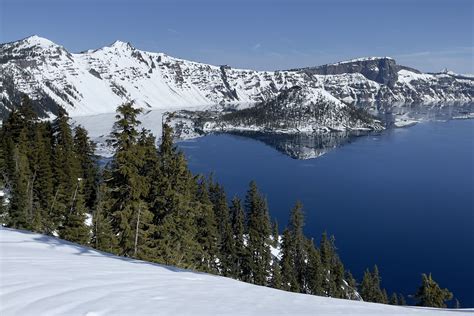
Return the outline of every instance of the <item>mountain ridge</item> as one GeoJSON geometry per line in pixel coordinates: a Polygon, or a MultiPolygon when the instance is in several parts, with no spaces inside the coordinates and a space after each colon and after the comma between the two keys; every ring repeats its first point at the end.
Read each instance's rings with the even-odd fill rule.
{"type": "Polygon", "coordinates": [[[438,102],[471,102],[474,98],[474,78],[451,73],[425,74],[409,67],[397,65],[394,59],[387,57],[367,57],[337,63],[291,70],[261,71],[233,68],[226,65],[213,65],[176,58],[160,52],[150,52],[138,49],[128,42],[119,40],[107,46],[77,53],[72,53],[62,46],[40,36],[34,35],[18,41],[0,44],[0,118],[6,115],[19,101],[22,94],[27,94],[32,100],[35,110],[43,117],[54,115],[61,106],[73,116],[80,116],[114,112],[117,105],[132,100],[140,107],[153,109],[174,108],[179,109],[192,107],[202,109],[212,107],[218,109],[229,105],[248,106],[275,98],[282,90],[297,86],[313,89],[323,89],[336,98],[347,104],[378,102],[421,103],[438,102]]]}

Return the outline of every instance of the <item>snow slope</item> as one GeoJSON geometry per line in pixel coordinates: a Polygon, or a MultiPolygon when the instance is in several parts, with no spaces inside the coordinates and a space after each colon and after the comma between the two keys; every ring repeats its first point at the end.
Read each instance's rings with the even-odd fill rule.
{"type": "Polygon", "coordinates": [[[327,298],[291,293],[252,285],[226,278],[188,271],[114,256],[51,237],[22,231],[0,228],[0,314],[4,316],[13,315],[177,315],[342,315],[461,315],[469,312],[399,307],[361,302],[327,298]]]}

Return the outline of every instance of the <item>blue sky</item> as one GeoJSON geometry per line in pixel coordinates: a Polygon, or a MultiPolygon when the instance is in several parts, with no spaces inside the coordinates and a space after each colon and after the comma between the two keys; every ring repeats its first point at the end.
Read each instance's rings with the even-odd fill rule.
{"type": "Polygon", "coordinates": [[[392,56],[401,64],[412,66],[424,71],[438,71],[445,67],[460,73],[474,73],[473,50],[474,1],[458,0],[377,0],[312,0],[219,0],[175,0],[171,1],[131,0],[0,0],[0,42],[7,42],[35,34],[48,38],[74,52],[104,46],[118,39],[131,42],[135,47],[146,50],[164,52],[173,56],[214,64],[227,64],[236,67],[270,70],[323,64],[363,56],[392,56]]]}

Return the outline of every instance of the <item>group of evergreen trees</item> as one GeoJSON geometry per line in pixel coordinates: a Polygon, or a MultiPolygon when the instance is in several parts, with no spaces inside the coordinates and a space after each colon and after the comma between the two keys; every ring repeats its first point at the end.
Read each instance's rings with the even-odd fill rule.
{"type": "MultiPolygon", "coordinates": [[[[156,138],[147,130],[139,128],[139,110],[129,103],[119,106],[109,144],[115,152],[111,160],[101,171],[98,166],[98,157],[94,156],[95,144],[89,140],[86,130],[80,126],[72,129],[67,114],[62,110],[52,122],[38,120],[25,97],[21,106],[12,111],[0,130],[0,190],[0,212],[2,225],[53,235],[114,254],[221,275],[252,283],[295,292],[349,299],[359,299],[357,292],[358,284],[345,268],[337,253],[333,238],[323,234],[318,248],[313,240],[303,235],[304,217],[301,203],[297,203],[291,212],[288,224],[280,236],[276,223],[271,222],[266,199],[259,191],[255,182],[251,182],[243,203],[237,196],[229,203],[223,187],[210,178],[193,175],[188,168],[184,155],[173,145],[173,132],[167,121],[164,125],[160,146],[156,148],[156,138]],[[272,255],[272,247],[279,250],[279,256],[272,255]],[[91,223],[86,223],[89,215],[92,219],[91,223]]],[[[394,304],[405,304],[404,297],[394,294],[389,299],[385,291],[381,289],[378,270],[376,266],[372,272],[366,271],[360,289],[363,300],[394,304]]],[[[441,306],[453,296],[446,290],[440,291],[430,276],[423,276],[423,286],[416,295],[420,303],[426,306],[441,306]]]]}

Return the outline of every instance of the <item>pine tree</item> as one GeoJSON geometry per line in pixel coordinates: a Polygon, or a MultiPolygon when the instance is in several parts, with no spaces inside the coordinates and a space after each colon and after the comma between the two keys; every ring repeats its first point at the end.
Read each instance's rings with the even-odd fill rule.
{"type": "Polygon", "coordinates": [[[239,197],[234,197],[231,203],[232,225],[234,240],[235,253],[234,262],[234,272],[233,274],[237,279],[249,282],[251,277],[250,265],[248,252],[245,243],[245,214],[240,201],[239,197]]]}
{"type": "Polygon", "coordinates": [[[86,216],[86,209],[83,191],[83,186],[80,180],[74,193],[72,204],[71,207],[65,214],[65,219],[63,224],[59,230],[59,234],[61,238],[66,240],[84,245],[87,245],[90,240],[90,228],[85,224],[86,216]]]}
{"type": "Polygon", "coordinates": [[[368,270],[365,271],[363,280],[361,286],[361,294],[364,300],[366,301],[378,303],[387,303],[388,299],[385,291],[385,295],[383,290],[381,289],[380,284],[381,282],[377,265],[375,265],[372,272],[368,270]]]}
{"type": "Polygon", "coordinates": [[[183,154],[179,152],[173,144],[173,131],[167,122],[163,126],[163,131],[161,144],[159,148],[159,171],[160,177],[151,185],[157,187],[157,192],[153,199],[153,207],[154,221],[157,226],[155,237],[155,246],[157,253],[157,260],[163,263],[188,268],[195,268],[201,264],[197,261],[201,256],[201,247],[196,240],[197,230],[197,216],[193,204],[196,198],[196,182],[188,168],[183,154]]]}
{"type": "Polygon", "coordinates": [[[60,110],[57,117],[53,122],[52,128],[53,138],[53,157],[54,191],[53,201],[51,203],[50,211],[48,217],[51,219],[53,230],[58,227],[63,223],[67,210],[70,208],[77,183],[80,176],[80,165],[74,151],[74,146],[72,132],[69,122],[69,118],[64,110],[60,110]]]}
{"type": "Polygon", "coordinates": [[[80,165],[81,172],[79,176],[83,179],[85,201],[88,208],[93,208],[96,201],[97,186],[98,180],[98,173],[97,158],[95,154],[96,144],[89,139],[87,131],[82,126],[77,126],[74,130],[74,150],[80,165]]]}
{"type": "Polygon", "coordinates": [[[257,188],[256,184],[253,180],[250,184],[246,197],[246,209],[248,216],[248,250],[249,250],[252,275],[252,282],[259,285],[266,285],[269,275],[270,270],[271,254],[269,245],[270,241],[271,227],[268,212],[267,204],[265,200],[261,195],[257,188]]]}
{"type": "Polygon", "coordinates": [[[417,305],[419,306],[445,308],[446,306],[446,301],[452,300],[453,294],[447,289],[441,289],[437,283],[433,279],[431,273],[428,275],[422,273],[422,283],[414,297],[418,300],[417,305]]]}
{"type": "Polygon", "coordinates": [[[271,274],[270,287],[277,289],[281,289],[282,287],[282,278],[280,265],[277,258],[274,258],[271,267],[271,274]]]}
{"type": "Polygon", "coordinates": [[[295,275],[299,290],[303,293],[306,287],[305,272],[306,266],[305,262],[307,256],[305,250],[305,243],[306,245],[305,237],[303,231],[304,221],[304,217],[302,209],[302,204],[298,201],[295,206],[292,210],[290,214],[290,219],[288,224],[290,235],[291,241],[290,243],[292,247],[291,253],[292,257],[291,261],[295,270],[295,275]]]}
{"type": "Polygon", "coordinates": [[[360,298],[359,297],[356,293],[358,286],[356,279],[355,279],[350,271],[346,271],[345,274],[345,280],[347,283],[347,287],[346,294],[348,299],[353,300],[357,300],[360,298]]]}
{"type": "Polygon", "coordinates": [[[294,264],[294,250],[293,239],[290,231],[287,227],[283,233],[281,248],[281,262],[282,284],[282,289],[289,291],[296,292],[300,292],[301,288],[300,284],[299,284],[294,264]]]}
{"type": "Polygon", "coordinates": [[[201,258],[198,258],[198,269],[203,271],[215,273],[219,273],[218,261],[219,257],[218,240],[218,230],[212,203],[209,198],[207,185],[204,179],[201,179],[198,187],[197,194],[198,202],[196,206],[197,211],[197,240],[202,248],[202,254],[201,258]]]}
{"type": "Polygon", "coordinates": [[[318,250],[315,246],[313,240],[307,240],[306,243],[307,246],[308,260],[306,272],[306,276],[308,292],[310,294],[324,296],[325,292],[323,288],[323,278],[324,270],[322,266],[320,254],[318,250]]]}
{"type": "Polygon", "coordinates": [[[275,218],[272,224],[272,231],[273,247],[277,248],[279,244],[279,237],[280,239],[279,232],[278,222],[275,218]]]}
{"type": "Polygon", "coordinates": [[[392,293],[392,295],[390,297],[389,304],[392,305],[399,305],[399,302],[398,297],[396,293],[392,293]]]}
{"type": "Polygon", "coordinates": [[[209,187],[210,195],[217,224],[218,232],[219,257],[221,265],[221,273],[225,276],[233,276],[233,267],[235,260],[235,249],[233,237],[232,227],[226,195],[223,187],[216,183],[211,182],[209,187]]]}
{"type": "Polygon", "coordinates": [[[152,222],[152,214],[144,200],[148,193],[150,184],[143,175],[142,168],[144,164],[144,152],[143,147],[138,145],[138,133],[137,128],[140,123],[137,117],[141,110],[134,108],[132,103],[125,103],[117,108],[116,121],[109,140],[115,151],[110,169],[106,170],[106,182],[111,198],[111,209],[113,230],[117,235],[121,255],[142,258],[148,256],[149,247],[146,236],[152,234],[153,227],[152,222]]]}
{"type": "Polygon", "coordinates": [[[117,238],[113,231],[112,226],[112,221],[111,214],[108,212],[110,200],[110,196],[108,195],[107,188],[104,184],[98,186],[97,201],[93,214],[93,221],[91,245],[95,248],[99,250],[111,253],[118,254],[118,243],[117,238]]]}
{"type": "Polygon", "coordinates": [[[402,306],[406,306],[407,304],[405,298],[402,294],[399,294],[398,299],[398,305],[402,306]]]}

